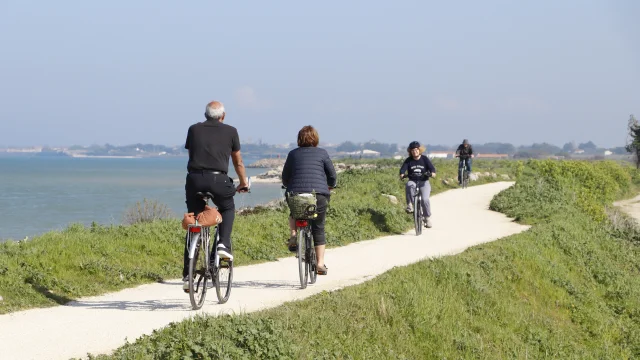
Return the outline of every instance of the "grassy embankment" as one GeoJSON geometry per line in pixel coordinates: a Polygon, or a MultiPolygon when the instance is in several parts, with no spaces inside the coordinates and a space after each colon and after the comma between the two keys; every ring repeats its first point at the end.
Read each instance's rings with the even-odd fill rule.
{"type": "Polygon", "coordinates": [[[519,169],[520,176],[517,185],[498,195],[492,202],[492,207],[533,226],[530,231],[491,243],[475,247],[459,255],[426,261],[393,270],[369,282],[334,292],[320,294],[303,301],[289,303],[274,309],[241,316],[205,317],[173,324],[123,347],[103,359],[181,359],[185,358],[266,359],[504,359],[508,358],[601,359],[629,359],[640,356],[640,234],[632,223],[607,207],[614,199],[631,195],[639,181],[637,172],[613,163],[534,161],[519,169]]]}
{"type": "MultiPolygon", "coordinates": [[[[4,299],[0,304],[0,314],[28,308],[53,306],[84,296],[89,296],[181,276],[183,236],[178,220],[173,220],[127,226],[90,226],[74,225],[61,232],[51,232],[25,242],[8,242],[0,244],[0,294],[4,299]]],[[[329,246],[341,246],[356,241],[402,232],[412,227],[412,219],[403,212],[404,186],[396,177],[399,161],[382,160],[376,162],[380,169],[345,172],[339,175],[340,189],[333,195],[327,223],[327,240],[329,246]],[[392,205],[382,193],[394,195],[401,201],[398,205],[392,205]]],[[[284,245],[287,234],[287,213],[284,208],[278,210],[258,210],[236,218],[233,235],[236,264],[241,265],[274,260],[280,257],[291,256],[284,245]]],[[[477,170],[501,173],[514,173],[516,162],[477,162],[477,170]]],[[[435,162],[440,176],[453,177],[456,170],[454,161],[435,162]]],[[[449,188],[436,179],[433,183],[433,192],[438,193],[449,188]]],[[[484,178],[480,183],[493,180],[484,178]]]]}

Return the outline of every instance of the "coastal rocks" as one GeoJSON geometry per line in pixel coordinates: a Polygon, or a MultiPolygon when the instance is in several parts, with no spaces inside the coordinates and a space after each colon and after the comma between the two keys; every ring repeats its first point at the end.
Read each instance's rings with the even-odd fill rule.
{"type": "Polygon", "coordinates": [[[472,173],[469,176],[469,180],[472,181],[477,181],[479,178],[478,174],[472,173]]]}
{"type": "Polygon", "coordinates": [[[510,180],[510,176],[507,174],[503,174],[502,173],[501,178],[505,180],[510,180]]]}
{"type": "Polygon", "coordinates": [[[266,211],[271,211],[278,210],[284,207],[288,206],[284,198],[274,200],[262,205],[258,205],[254,207],[248,207],[237,210],[237,214],[242,215],[246,215],[258,213],[266,211]]]}
{"type": "Polygon", "coordinates": [[[388,199],[392,204],[396,205],[398,204],[398,200],[396,196],[391,195],[387,194],[382,194],[382,196],[388,199]]]}
{"type": "MultiPolygon", "coordinates": [[[[262,159],[248,166],[252,168],[270,168],[270,170],[255,176],[254,176],[252,180],[260,182],[276,182],[281,180],[281,175],[285,159],[262,159]]],[[[348,165],[343,163],[335,163],[334,167],[337,173],[340,173],[347,170],[355,170],[362,169],[364,170],[375,169],[378,167],[373,164],[348,165]]]]}
{"type": "Polygon", "coordinates": [[[247,166],[249,168],[279,168],[283,167],[285,162],[286,158],[269,158],[267,159],[262,159],[255,162],[247,166]]]}
{"type": "Polygon", "coordinates": [[[373,169],[377,168],[377,166],[373,164],[367,164],[353,165],[349,164],[349,165],[342,163],[334,163],[334,167],[337,173],[339,173],[347,170],[368,169],[373,169]]]}
{"type": "Polygon", "coordinates": [[[255,176],[256,179],[265,180],[280,180],[281,178],[282,171],[282,167],[277,167],[277,168],[269,170],[266,172],[255,176]]]}

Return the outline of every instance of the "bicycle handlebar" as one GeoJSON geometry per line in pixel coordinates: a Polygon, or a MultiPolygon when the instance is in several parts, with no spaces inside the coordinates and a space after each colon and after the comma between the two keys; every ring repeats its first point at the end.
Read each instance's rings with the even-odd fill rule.
{"type": "MultiPolygon", "coordinates": [[[[432,177],[432,173],[431,172],[427,172],[427,173],[421,175],[421,179],[427,180],[432,177]]],[[[409,178],[408,175],[402,174],[400,180],[401,181],[402,181],[409,178]]]]}

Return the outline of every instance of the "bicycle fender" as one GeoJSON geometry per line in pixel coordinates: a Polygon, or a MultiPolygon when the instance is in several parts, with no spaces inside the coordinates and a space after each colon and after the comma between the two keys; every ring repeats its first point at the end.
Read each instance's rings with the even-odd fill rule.
{"type": "Polygon", "coordinates": [[[200,234],[198,233],[193,233],[189,250],[189,259],[192,259],[195,255],[195,250],[199,240],[200,234]]]}

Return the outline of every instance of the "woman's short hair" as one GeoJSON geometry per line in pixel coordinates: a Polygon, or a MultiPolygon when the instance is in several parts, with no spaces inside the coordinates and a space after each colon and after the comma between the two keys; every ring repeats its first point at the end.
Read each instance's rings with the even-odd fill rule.
{"type": "Polygon", "coordinates": [[[299,147],[317,147],[319,143],[319,137],[318,133],[315,128],[310,125],[305,126],[299,131],[297,141],[299,147]]]}

